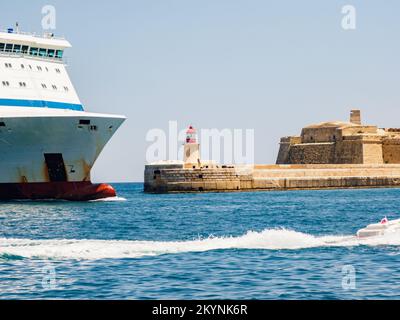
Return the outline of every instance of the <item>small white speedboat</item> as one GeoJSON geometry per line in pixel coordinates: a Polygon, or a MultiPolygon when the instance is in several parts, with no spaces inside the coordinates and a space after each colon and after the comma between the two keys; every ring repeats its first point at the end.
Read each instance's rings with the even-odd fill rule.
{"type": "Polygon", "coordinates": [[[387,233],[396,232],[396,231],[400,231],[400,219],[389,221],[386,216],[384,219],[382,219],[380,223],[371,224],[366,227],[367,228],[360,229],[357,233],[357,237],[359,238],[363,238],[377,236],[381,236],[387,233]]]}

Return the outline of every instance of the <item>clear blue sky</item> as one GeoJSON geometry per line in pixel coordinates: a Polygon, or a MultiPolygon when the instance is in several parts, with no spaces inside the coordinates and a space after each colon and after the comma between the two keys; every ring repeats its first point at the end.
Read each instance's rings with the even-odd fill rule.
{"type": "Polygon", "coordinates": [[[257,163],[274,163],[277,154],[279,137],[298,133],[303,125],[328,120],[347,120],[351,106],[362,109],[364,122],[386,127],[400,127],[400,40],[400,2],[395,0],[322,1],[318,0],[288,1],[247,0],[239,1],[226,0],[90,1],[57,1],[15,0],[1,2],[0,27],[12,26],[18,20],[22,30],[41,32],[41,7],[50,3],[57,8],[57,25],[56,34],[65,36],[74,46],[66,52],[70,74],[80,97],[88,111],[124,114],[129,118],[104,151],[93,170],[94,181],[142,181],[147,143],[144,138],[150,128],[167,128],[169,120],[177,120],[181,128],[191,123],[204,128],[253,128],[255,132],[255,158],[257,163]],[[357,30],[345,31],[341,28],[341,7],[348,3],[357,8],[357,30]]]}

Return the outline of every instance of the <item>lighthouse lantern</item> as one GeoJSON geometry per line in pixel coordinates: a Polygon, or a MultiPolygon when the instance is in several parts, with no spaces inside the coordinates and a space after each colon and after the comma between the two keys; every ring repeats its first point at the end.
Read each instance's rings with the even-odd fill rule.
{"type": "Polygon", "coordinates": [[[190,143],[195,144],[197,143],[197,133],[196,129],[192,126],[190,126],[187,131],[186,134],[186,143],[190,143]]]}

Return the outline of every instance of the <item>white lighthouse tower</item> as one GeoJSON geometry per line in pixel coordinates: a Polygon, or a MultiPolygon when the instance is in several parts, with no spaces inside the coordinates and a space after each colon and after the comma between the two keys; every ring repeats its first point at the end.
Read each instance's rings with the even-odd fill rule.
{"type": "Polygon", "coordinates": [[[184,146],[184,162],[187,164],[193,164],[201,166],[200,165],[200,146],[198,142],[196,129],[192,126],[190,126],[187,131],[186,134],[186,142],[184,146]]]}

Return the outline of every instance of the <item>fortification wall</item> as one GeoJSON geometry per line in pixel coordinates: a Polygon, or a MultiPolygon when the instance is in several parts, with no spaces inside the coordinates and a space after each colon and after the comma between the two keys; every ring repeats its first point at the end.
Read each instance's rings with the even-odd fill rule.
{"type": "Polygon", "coordinates": [[[383,152],[382,145],[379,141],[379,143],[364,143],[363,146],[363,163],[366,164],[376,164],[383,163],[383,152]]]}
{"type": "Polygon", "coordinates": [[[382,146],[383,152],[383,162],[389,164],[396,164],[400,163],[400,139],[385,139],[383,142],[382,146]]]}
{"type": "Polygon", "coordinates": [[[345,139],[336,143],[335,153],[335,157],[333,163],[342,164],[363,164],[363,146],[361,140],[347,140],[345,139]]]}
{"type": "Polygon", "coordinates": [[[317,142],[315,143],[324,142],[332,142],[336,141],[337,129],[336,127],[326,127],[324,128],[304,128],[301,135],[302,137],[302,143],[312,143],[317,142]]]}
{"type": "Polygon", "coordinates": [[[325,164],[334,163],[335,147],[335,143],[312,143],[308,144],[302,144],[292,145],[289,151],[288,163],[295,164],[325,164]]]}
{"type": "Polygon", "coordinates": [[[348,127],[344,128],[341,129],[343,136],[350,136],[362,134],[376,134],[378,129],[377,126],[363,126],[359,125],[361,126],[348,127]]]}
{"type": "MultiPolygon", "coordinates": [[[[379,164],[384,162],[383,151],[382,144],[380,138],[362,137],[346,137],[341,141],[326,143],[306,143],[291,145],[285,145],[285,149],[282,152],[283,156],[279,158],[277,164],[365,164],[379,164]]],[[[400,146],[396,145],[386,144],[385,149],[387,154],[386,159],[387,163],[400,163],[400,146]]]]}
{"type": "Polygon", "coordinates": [[[291,137],[285,137],[281,138],[280,143],[280,147],[276,163],[279,164],[283,164],[288,163],[289,159],[289,153],[291,146],[291,145],[301,143],[301,137],[293,136],[291,137]]]}
{"type": "MultiPolygon", "coordinates": [[[[301,138],[300,142],[295,143],[287,138],[281,139],[281,147],[276,164],[329,164],[366,164],[383,163],[385,159],[387,163],[400,163],[400,157],[396,146],[391,146],[389,141],[383,149],[382,143],[384,131],[378,132],[377,126],[366,126],[360,125],[352,126],[342,125],[334,122],[302,128],[301,138]],[[384,148],[387,153],[384,157],[384,148]]],[[[393,137],[385,139],[391,140],[393,137]]]]}

